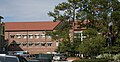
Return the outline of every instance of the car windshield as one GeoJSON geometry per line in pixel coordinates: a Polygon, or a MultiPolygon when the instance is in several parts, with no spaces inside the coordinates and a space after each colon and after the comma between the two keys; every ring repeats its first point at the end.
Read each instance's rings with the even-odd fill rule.
{"type": "Polygon", "coordinates": [[[18,56],[18,57],[20,61],[21,62],[27,62],[27,61],[24,57],[20,56],[18,56]]]}
{"type": "Polygon", "coordinates": [[[4,62],[4,57],[1,57],[0,55],[0,62],[4,62]]]}
{"type": "Polygon", "coordinates": [[[5,62],[18,62],[17,58],[10,57],[6,57],[5,60],[5,62]]]}

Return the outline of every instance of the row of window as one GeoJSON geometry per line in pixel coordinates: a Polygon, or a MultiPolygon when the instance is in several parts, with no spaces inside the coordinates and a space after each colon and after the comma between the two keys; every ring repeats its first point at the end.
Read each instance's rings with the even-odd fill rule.
{"type": "Polygon", "coordinates": [[[44,46],[52,46],[52,43],[51,42],[45,43],[46,42],[38,43],[40,42],[31,43],[33,42],[26,43],[28,42],[19,43],[21,42],[15,42],[17,43],[12,43],[9,45],[13,46],[17,45],[18,46],[22,45],[23,46],[27,46],[28,43],[28,46],[41,46],[39,45],[44,46]]]}
{"type": "Polygon", "coordinates": [[[37,39],[41,37],[44,38],[45,38],[46,35],[48,37],[46,38],[51,38],[51,36],[50,35],[40,34],[42,35],[36,34],[33,35],[33,34],[26,35],[28,34],[21,34],[23,35],[19,34],[15,34],[17,35],[11,34],[10,33],[10,38],[14,38],[16,36],[19,40],[22,36],[25,40],[28,36],[28,38],[33,39],[33,37],[37,39]]]}

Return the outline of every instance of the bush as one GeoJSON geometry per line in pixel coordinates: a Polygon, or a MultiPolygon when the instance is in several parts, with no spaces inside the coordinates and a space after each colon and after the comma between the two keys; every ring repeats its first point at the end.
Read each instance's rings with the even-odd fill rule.
{"type": "Polygon", "coordinates": [[[72,62],[108,62],[108,60],[106,59],[83,59],[74,61],[72,62]]]}
{"type": "Polygon", "coordinates": [[[113,59],[116,60],[120,60],[120,54],[117,54],[113,56],[113,59]]]}
{"type": "Polygon", "coordinates": [[[113,57],[113,55],[111,54],[103,54],[99,55],[95,58],[102,59],[112,59],[113,57]]]}

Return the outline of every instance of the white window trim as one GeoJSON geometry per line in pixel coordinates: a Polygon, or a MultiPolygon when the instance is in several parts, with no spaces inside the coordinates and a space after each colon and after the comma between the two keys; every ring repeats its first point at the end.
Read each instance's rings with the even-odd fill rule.
{"type": "Polygon", "coordinates": [[[16,34],[16,36],[19,40],[21,38],[21,34],[16,34]]]}
{"type": "Polygon", "coordinates": [[[22,35],[25,40],[27,38],[27,34],[24,34],[22,35]]]}
{"type": "Polygon", "coordinates": [[[29,38],[32,39],[33,39],[33,34],[29,34],[29,38]]]}
{"type": "Polygon", "coordinates": [[[59,42],[56,42],[56,46],[59,46],[59,42]]]}
{"type": "Polygon", "coordinates": [[[35,34],[35,38],[37,39],[41,36],[39,34],[35,34]]]}
{"type": "Polygon", "coordinates": [[[44,38],[45,38],[45,34],[41,34],[41,37],[44,38]]]}

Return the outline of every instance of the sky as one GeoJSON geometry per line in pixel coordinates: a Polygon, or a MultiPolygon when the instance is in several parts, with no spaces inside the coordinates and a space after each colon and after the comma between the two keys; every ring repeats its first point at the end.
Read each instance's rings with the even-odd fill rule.
{"type": "Polygon", "coordinates": [[[24,22],[31,21],[51,21],[54,19],[46,14],[50,11],[53,11],[56,4],[57,6],[59,3],[67,1],[68,0],[0,0],[0,16],[2,16],[5,18],[1,21],[4,22],[22,22],[26,21],[24,22]]]}
{"type": "Polygon", "coordinates": [[[56,5],[57,5],[62,2],[64,2],[67,0],[0,0],[0,16],[2,16],[5,18],[1,20],[3,21],[1,22],[17,22],[32,21],[51,21],[54,19],[46,14],[50,11],[53,11],[55,6],[56,5]]]}

